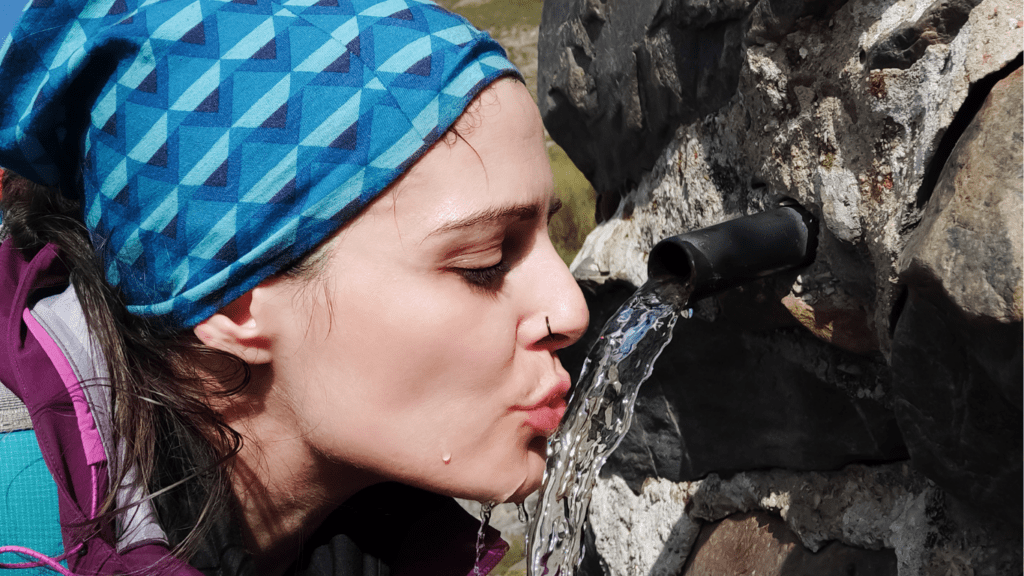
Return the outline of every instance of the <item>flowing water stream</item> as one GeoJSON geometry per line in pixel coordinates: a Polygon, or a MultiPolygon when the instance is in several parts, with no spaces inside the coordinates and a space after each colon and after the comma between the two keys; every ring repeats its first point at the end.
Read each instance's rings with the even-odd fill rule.
{"type": "Polygon", "coordinates": [[[683,310],[689,295],[679,283],[658,283],[651,281],[640,288],[607,322],[584,363],[578,383],[569,400],[566,415],[558,429],[549,441],[547,462],[537,510],[530,519],[527,529],[527,569],[530,576],[572,576],[582,560],[582,529],[599,470],[629,429],[634,405],[640,385],[649,377],[655,360],[671,339],[673,327],[683,310]]]}
{"type": "Polygon", "coordinates": [[[484,548],[485,531],[488,525],[495,504],[490,502],[481,502],[481,523],[478,530],[475,547],[475,555],[473,576],[480,576],[480,564],[484,548]]]}

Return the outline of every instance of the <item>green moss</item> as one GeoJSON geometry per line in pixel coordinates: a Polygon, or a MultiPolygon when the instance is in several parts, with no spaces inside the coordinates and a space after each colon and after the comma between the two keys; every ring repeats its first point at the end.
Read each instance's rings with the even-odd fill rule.
{"type": "Polygon", "coordinates": [[[562,148],[552,143],[548,148],[548,154],[554,176],[556,194],[562,203],[562,208],[552,219],[549,225],[549,234],[556,249],[564,261],[569,264],[581,247],[587,235],[595,226],[595,193],[589,182],[570,160],[562,148]]]}
{"type": "Polygon", "coordinates": [[[521,563],[526,556],[525,541],[523,535],[516,535],[507,540],[510,547],[503,559],[495,567],[490,573],[491,576],[525,576],[525,569],[516,568],[516,565],[521,563]]]}
{"type": "Polygon", "coordinates": [[[465,17],[478,28],[494,32],[498,29],[524,26],[529,27],[538,27],[540,23],[543,4],[543,0],[438,0],[438,4],[447,9],[465,17]]]}

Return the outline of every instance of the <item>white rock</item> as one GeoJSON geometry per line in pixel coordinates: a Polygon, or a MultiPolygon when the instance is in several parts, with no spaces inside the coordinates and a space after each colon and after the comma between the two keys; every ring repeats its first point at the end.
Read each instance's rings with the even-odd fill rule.
{"type": "Polygon", "coordinates": [[[588,520],[594,531],[597,551],[607,566],[607,576],[673,576],[679,573],[698,534],[700,522],[685,515],[685,505],[696,485],[687,483],[676,484],[663,480],[653,480],[646,482],[640,495],[635,495],[620,477],[614,476],[607,480],[601,479],[595,487],[588,520]]]}

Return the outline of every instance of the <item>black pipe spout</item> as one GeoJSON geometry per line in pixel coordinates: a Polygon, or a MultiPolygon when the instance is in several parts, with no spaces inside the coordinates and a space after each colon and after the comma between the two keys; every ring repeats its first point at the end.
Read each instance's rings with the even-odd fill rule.
{"type": "Polygon", "coordinates": [[[817,222],[810,213],[795,205],[785,205],[777,209],[724,222],[710,227],[663,239],[655,245],[649,256],[648,268],[649,278],[683,283],[691,287],[689,303],[768,275],[808,265],[813,261],[817,243],[817,222]]]}

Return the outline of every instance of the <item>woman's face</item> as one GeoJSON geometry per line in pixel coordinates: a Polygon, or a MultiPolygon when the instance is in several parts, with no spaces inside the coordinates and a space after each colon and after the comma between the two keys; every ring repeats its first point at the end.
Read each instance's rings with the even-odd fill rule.
{"type": "Polygon", "coordinates": [[[522,83],[504,80],[489,87],[456,125],[457,132],[431,148],[395,185],[334,237],[322,278],[309,282],[271,281],[253,291],[253,307],[271,342],[270,395],[281,403],[282,425],[296,428],[315,458],[353,468],[372,480],[395,480],[444,494],[489,501],[520,501],[541,484],[547,440],[561,417],[570,380],[555,352],[579,339],[588,324],[588,312],[581,293],[548,238],[547,224],[554,201],[552,179],[537,108],[522,83]]]}

